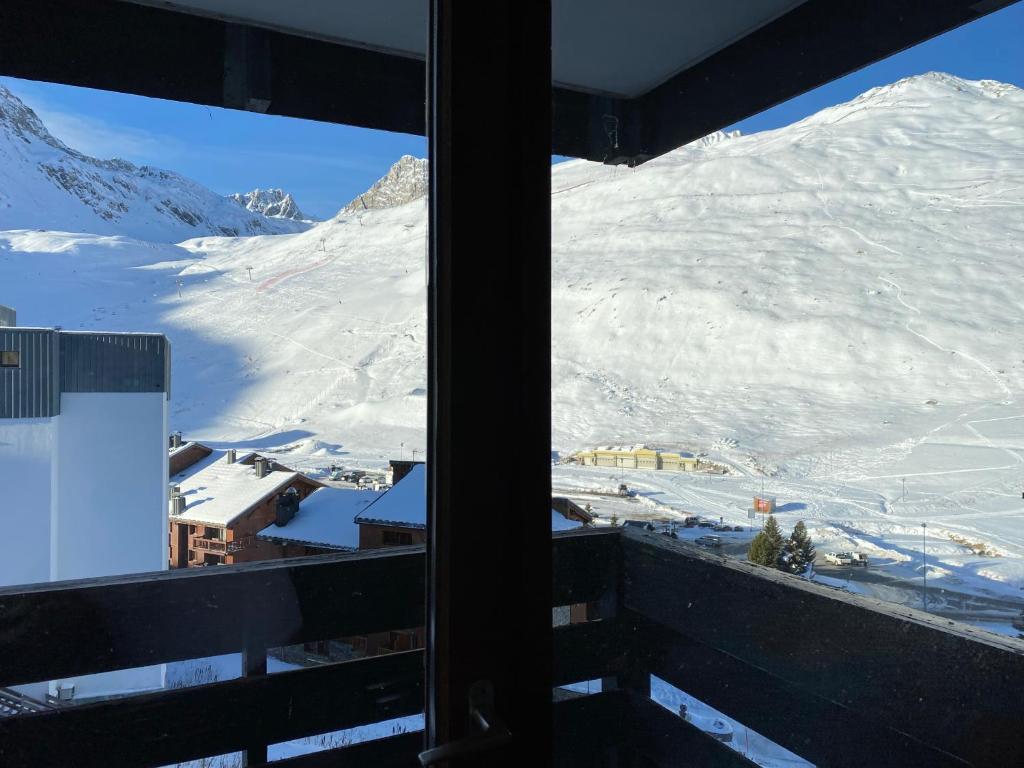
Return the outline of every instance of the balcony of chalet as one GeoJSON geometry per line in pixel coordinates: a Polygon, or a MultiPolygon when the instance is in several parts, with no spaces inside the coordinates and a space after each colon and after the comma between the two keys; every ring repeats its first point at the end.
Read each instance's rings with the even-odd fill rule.
{"type": "MultiPolygon", "coordinates": [[[[1024,765],[1024,644],[931,615],[826,588],[789,575],[719,557],[653,533],[594,529],[553,535],[551,607],[588,604],[588,621],[553,628],[553,763],[558,766],[752,765],[746,758],[651,699],[651,678],[655,675],[814,764],[889,766],[1024,765]],[[560,687],[597,680],[587,696],[560,687]]],[[[267,745],[369,724],[424,711],[424,651],[414,650],[270,674],[266,672],[267,648],[415,626],[425,621],[424,548],[405,548],[247,564],[226,568],[61,582],[0,590],[0,686],[18,684],[242,651],[242,678],[40,711],[28,706],[0,719],[0,764],[9,766],[96,765],[158,766],[243,750],[243,765],[265,765],[267,745]]],[[[274,762],[275,766],[415,766],[424,747],[422,732],[415,731],[274,762]]]]}

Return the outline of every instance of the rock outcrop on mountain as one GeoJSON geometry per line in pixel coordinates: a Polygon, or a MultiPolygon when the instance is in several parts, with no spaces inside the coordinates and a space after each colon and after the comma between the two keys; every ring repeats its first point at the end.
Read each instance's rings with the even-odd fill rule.
{"type": "Polygon", "coordinates": [[[368,190],[349,203],[342,211],[346,212],[391,208],[400,206],[426,196],[427,192],[428,160],[404,155],[394,164],[385,176],[380,179],[368,190]]]}
{"type": "Polygon", "coordinates": [[[307,223],[314,221],[300,210],[291,194],[279,188],[262,189],[258,188],[249,192],[233,194],[229,197],[247,210],[270,218],[290,220],[307,223]]]}
{"type": "Polygon", "coordinates": [[[139,166],[121,159],[101,160],[73,149],[52,135],[37,115],[8,89],[0,85],[0,230],[29,229],[81,232],[103,235],[124,235],[156,242],[175,242],[202,235],[236,236],[293,233],[308,228],[310,223],[269,216],[249,209],[177,173],[149,166],[139,166]]]}

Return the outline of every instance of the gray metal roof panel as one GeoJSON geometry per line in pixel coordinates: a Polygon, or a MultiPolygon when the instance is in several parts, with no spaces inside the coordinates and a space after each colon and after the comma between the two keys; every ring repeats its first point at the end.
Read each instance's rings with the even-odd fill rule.
{"type": "Polygon", "coordinates": [[[0,418],[48,418],[59,414],[59,368],[57,332],[50,330],[0,327],[0,351],[11,351],[19,353],[20,362],[18,367],[0,367],[0,418]]]}
{"type": "Polygon", "coordinates": [[[60,334],[60,372],[61,392],[75,393],[100,392],[167,392],[169,388],[168,358],[169,346],[165,337],[159,334],[103,334],[70,332],[60,334]]]}
{"type": "Polygon", "coordinates": [[[170,395],[170,343],[161,334],[64,332],[52,329],[0,327],[0,351],[18,352],[19,366],[0,368],[0,418],[46,418],[60,415],[60,393],[96,393],[161,392],[170,395]]]}

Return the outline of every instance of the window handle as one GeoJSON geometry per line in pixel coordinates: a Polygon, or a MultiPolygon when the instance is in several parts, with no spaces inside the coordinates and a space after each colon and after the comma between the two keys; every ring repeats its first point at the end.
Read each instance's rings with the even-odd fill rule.
{"type": "Polygon", "coordinates": [[[419,763],[425,768],[441,762],[497,749],[511,741],[512,733],[494,715],[494,697],[493,684],[489,681],[477,681],[469,689],[469,724],[470,734],[463,738],[424,751],[419,754],[419,763]]]}

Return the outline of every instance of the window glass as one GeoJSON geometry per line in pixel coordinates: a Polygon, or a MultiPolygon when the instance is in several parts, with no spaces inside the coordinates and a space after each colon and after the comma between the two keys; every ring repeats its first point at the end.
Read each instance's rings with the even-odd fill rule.
{"type": "Polygon", "coordinates": [[[760,765],[806,763],[745,724],[740,694],[726,695],[735,658],[759,658],[746,669],[803,679],[785,657],[813,654],[823,669],[842,669],[849,659],[829,656],[845,641],[811,624],[791,637],[772,631],[766,617],[787,610],[776,592],[745,589],[738,573],[845,602],[852,595],[879,600],[886,615],[934,621],[977,638],[971,627],[1013,638],[1024,637],[1024,493],[1019,446],[1024,438],[1020,270],[1024,229],[1019,190],[1024,182],[1024,69],[1013,37],[1024,30],[1023,3],[916,47],[634,167],[555,157],[552,169],[552,483],[555,494],[585,506],[591,528],[623,532],[626,576],[597,602],[554,609],[556,653],[578,625],[624,620],[632,630],[638,611],[651,623],[633,653],[633,670],[555,690],[556,701],[624,689],[644,695],[760,765]]]}
{"type": "MultiPolygon", "coordinates": [[[[361,516],[373,506],[423,529],[426,505],[422,472],[426,448],[425,142],[422,138],[0,77],[0,366],[19,370],[0,376],[0,483],[5,490],[0,521],[20,535],[0,546],[0,586],[193,568],[212,578],[253,563],[309,556],[336,558],[382,542],[361,536],[361,516]]],[[[18,685],[18,693],[42,707],[65,706],[240,677],[244,672],[241,646],[233,654],[18,685]]],[[[363,636],[311,636],[296,646],[266,649],[265,669],[275,673],[423,648],[422,628],[397,626],[363,636]]],[[[418,699],[403,699],[399,719],[385,722],[272,747],[271,754],[288,756],[423,728],[418,699]]],[[[302,619],[303,595],[287,594],[277,600],[282,628],[302,619]]],[[[413,544],[409,532],[385,533],[384,546],[413,544]]],[[[249,674],[262,673],[259,647],[248,654],[249,674]]],[[[269,597],[256,591],[232,596],[256,606],[269,597]]],[[[210,588],[211,622],[216,622],[218,588],[210,588]]],[[[238,765],[236,754],[203,765],[238,765]]]]}

